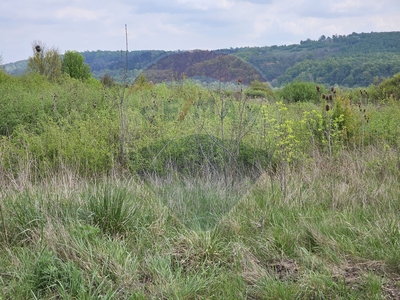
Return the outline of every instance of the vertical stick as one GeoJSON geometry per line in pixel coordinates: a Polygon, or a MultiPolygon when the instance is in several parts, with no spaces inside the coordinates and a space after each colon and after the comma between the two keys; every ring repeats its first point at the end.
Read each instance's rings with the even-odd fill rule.
{"type": "Polygon", "coordinates": [[[128,67],[128,41],[127,28],[127,24],[125,24],[125,28],[126,42],[126,61],[125,70],[125,74],[127,77],[128,67]]]}
{"type": "Polygon", "coordinates": [[[128,39],[127,30],[127,26],[125,23],[125,27],[126,49],[126,55],[125,70],[123,78],[123,88],[122,86],[123,92],[121,93],[120,102],[120,131],[121,129],[120,138],[120,148],[121,162],[122,166],[125,166],[125,158],[126,154],[125,147],[125,117],[123,112],[124,110],[124,101],[126,85],[128,66],[128,39]]]}

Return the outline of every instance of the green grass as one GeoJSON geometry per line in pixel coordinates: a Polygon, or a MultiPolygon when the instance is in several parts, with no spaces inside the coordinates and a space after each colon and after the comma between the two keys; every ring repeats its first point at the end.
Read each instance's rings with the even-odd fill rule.
{"type": "MultiPolygon", "coordinates": [[[[0,285],[3,299],[161,299],[375,299],[390,298],[399,293],[400,261],[398,250],[400,245],[399,202],[400,188],[396,185],[397,175],[387,171],[383,182],[372,173],[346,179],[360,182],[345,190],[340,180],[336,181],[334,192],[339,195],[335,209],[331,204],[329,185],[325,178],[327,171],[323,168],[317,170],[310,167],[315,163],[323,165],[324,161],[313,161],[308,168],[291,170],[287,197],[281,197],[278,177],[263,176],[252,186],[247,181],[234,186],[226,186],[223,180],[173,177],[165,179],[150,177],[145,181],[109,179],[95,183],[70,173],[37,185],[28,184],[21,189],[7,188],[2,191],[0,230],[0,285]],[[359,192],[362,186],[369,186],[364,194],[359,192]]],[[[350,157],[357,159],[352,153],[343,153],[338,162],[343,164],[350,157]]],[[[372,147],[365,156],[377,154],[372,147]]],[[[394,155],[388,161],[396,162],[394,155]]]]}

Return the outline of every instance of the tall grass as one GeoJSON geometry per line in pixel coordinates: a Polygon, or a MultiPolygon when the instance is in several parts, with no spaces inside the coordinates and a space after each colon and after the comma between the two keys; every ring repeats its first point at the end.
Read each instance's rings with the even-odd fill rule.
{"type": "Polygon", "coordinates": [[[250,185],[250,179],[243,178],[240,182],[237,182],[234,186],[226,185],[226,179],[222,172],[218,175],[204,178],[187,176],[177,180],[175,176],[168,176],[166,179],[158,176],[152,176],[148,182],[149,186],[154,192],[157,198],[172,211],[171,212],[175,215],[188,227],[194,229],[208,230],[213,228],[220,220],[243,196],[247,191],[250,185]]]}
{"type": "Polygon", "coordinates": [[[337,196],[335,209],[332,208],[330,193],[330,172],[326,167],[329,163],[322,155],[289,170],[288,176],[287,195],[283,198],[279,187],[279,176],[261,176],[255,184],[246,186],[246,181],[235,186],[226,186],[223,179],[172,176],[168,178],[150,177],[144,181],[113,179],[89,181],[71,173],[49,179],[37,185],[27,184],[16,189],[11,185],[2,190],[0,230],[1,247],[0,252],[0,285],[5,299],[99,298],[118,299],[188,298],[263,299],[313,299],[334,298],[353,299],[395,298],[399,292],[400,264],[399,248],[400,234],[398,217],[400,188],[397,183],[399,175],[389,166],[397,164],[397,153],[386,153],[384,165],[378,158],[382,149],[375,147],[367,147],[363,157],[354,151],[342,151],[337,159],[337,170],[333,188],[337,196]],[[359,176],[361,166],[365,172],[359,176]]]}

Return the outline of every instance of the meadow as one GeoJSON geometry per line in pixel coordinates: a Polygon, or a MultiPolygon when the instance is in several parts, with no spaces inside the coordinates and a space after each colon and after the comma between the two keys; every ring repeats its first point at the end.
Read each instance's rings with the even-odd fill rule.
{"type": "Polygon", "coordinates": [[[167,84],[153,85],[144,78],[129,86],[114,85],[105,86],[96,80],[81,81],[62,76],[55,84],[36,74],[13,77],[0,72],[0,299],[400,299],[400,293],[400,152],[400,108],[393,96],[374,98],[374,89],[341,91],[340,87],[317,87],[315,98],[304,101],[283,101],[284,95],[259,83],[249,88],[238,84],[234,90],[204,88],[188,80],[167,84]]]}

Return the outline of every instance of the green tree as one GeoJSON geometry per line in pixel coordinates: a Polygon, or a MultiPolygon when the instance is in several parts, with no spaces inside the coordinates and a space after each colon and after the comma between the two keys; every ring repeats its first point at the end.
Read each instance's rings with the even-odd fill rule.
{"type": "Polygon", "coordinates": [[[61,68],[61,58],[58,49],[54,48],[47,50],[45,44],[39,41],[34,41],[32,44],[33,56],[28,58],[28,63],[27,67],[28,71],[32,72],[36,72],[47,77],[51,80],[55,80],[60,77],[62,73],[61,68]]]}
{"type": "Polygon", "coordinates": [[[81,80],[85,80],[91,77],[91,73],[89,65],[85,64],[83,55],[75,51],[67,51],[64,55],[62,62],[62,71],[67,74],[71,76],[69,77],[75,78],[81,80]]]}

